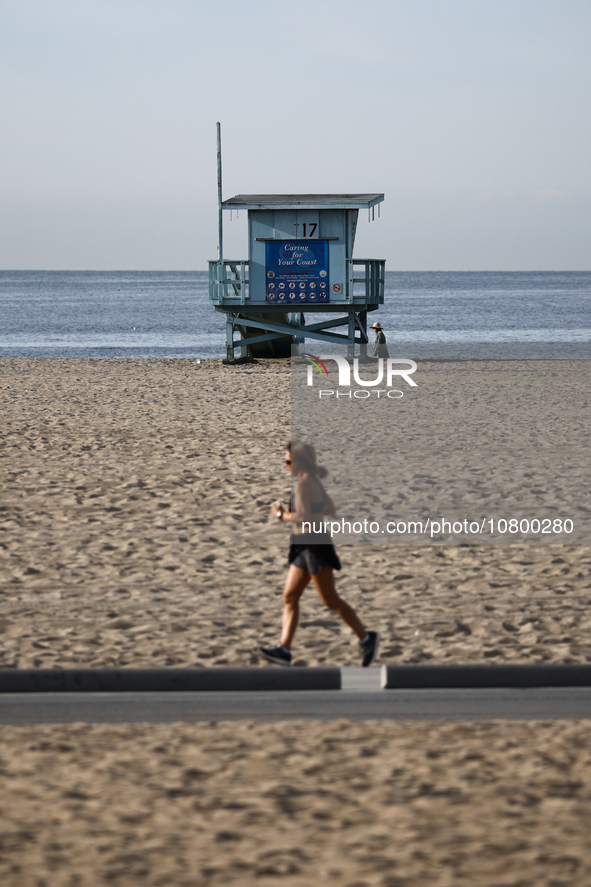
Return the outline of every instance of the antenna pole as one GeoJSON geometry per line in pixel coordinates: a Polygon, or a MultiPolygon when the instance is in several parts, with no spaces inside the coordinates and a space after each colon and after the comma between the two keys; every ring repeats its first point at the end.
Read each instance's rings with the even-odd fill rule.
{"type": "Polygon", "coordinates": [[[221,147],[221,124],[217,121],[217,173],[218,195],[218,262],[220,266],[223,261],[223,232],[222,209],[222,170],[221,147]]]}

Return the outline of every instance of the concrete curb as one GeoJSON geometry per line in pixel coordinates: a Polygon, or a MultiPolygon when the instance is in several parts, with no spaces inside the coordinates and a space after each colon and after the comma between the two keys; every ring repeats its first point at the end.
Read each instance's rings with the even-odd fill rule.
{"type": "Polygon", "coordinates": [[[162,668],[46,669],[0,669],[0,693],[55,692],[90,692],[221,691],[341,690],[341,670],[335,667],[247,668],[213,668],[162,668]]]}
{"type": "Polygon", "coordinates": [[[506,664],[490,665],[486,664],[462,665],[382,665],[381,689],[490,688],[565,687],[591,686],[591,664],[566,663],[562,664],[506,664]]]}

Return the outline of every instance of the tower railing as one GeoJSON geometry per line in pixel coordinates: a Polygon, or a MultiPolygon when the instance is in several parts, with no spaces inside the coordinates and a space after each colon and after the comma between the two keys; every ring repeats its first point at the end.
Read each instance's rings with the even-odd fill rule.
{"type": "MultiPolygon", "coordinates": [[[[245,260],[224,260],[221,264],[216,261],[209,261],[209,287],[210,303],[214,305],[245,305],[249,300],[249,262],[245,260]]],[[[347,280],[346,300],[350,303],[362,302],[370,304],[384,304],[385,260],[356,258],[347,260],[347,280]],[[362,274],[358,273],[362,268],[362,274]]]]}
{"type": "Polygon", "coordinates": [[[249,300],[249,262],[240,260],[225,260],[221,263],[214,261],[209,261],[209,291],[210,303],[216,305],[228,304],[227,299],[231,304],[244,305],[249,300]]]}
{"type": "Polygon", "coordinates": [[[350,302],[365,302],[369,304],[384,304],[385,276],[385,260],[369,259],[356,259],[347,259],[348,285],[348,298],[350,302]],[[355,275],[355,271],[363,266],[363,275],[355,275]]]}

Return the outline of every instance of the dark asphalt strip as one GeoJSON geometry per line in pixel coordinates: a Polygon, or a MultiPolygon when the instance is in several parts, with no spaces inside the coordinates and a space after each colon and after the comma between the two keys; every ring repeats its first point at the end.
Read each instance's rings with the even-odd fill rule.
{"type": "Polygon", "coordinates": [[[510,720],[591,719],[591,688],[562,688],[397,690],[388,691],[352,689],[339,691],[190,692],[114,693],[52,693],[0,694],[0,724],[85,723],[151,723],[241,720],[278,721],[293,720],[332,720],[342,718],[352,720],[426,720],[467,721],[497,719],[510,720]]]}

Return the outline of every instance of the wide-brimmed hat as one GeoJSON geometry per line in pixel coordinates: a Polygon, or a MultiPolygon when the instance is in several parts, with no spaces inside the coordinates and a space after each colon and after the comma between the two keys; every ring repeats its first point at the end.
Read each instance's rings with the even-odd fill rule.
{"type": "Polygon", "coordinates": [[[381,330],[382,328],[379,322],[375,322],[372,326],[373,329],[377,329],[381,330]]]}

